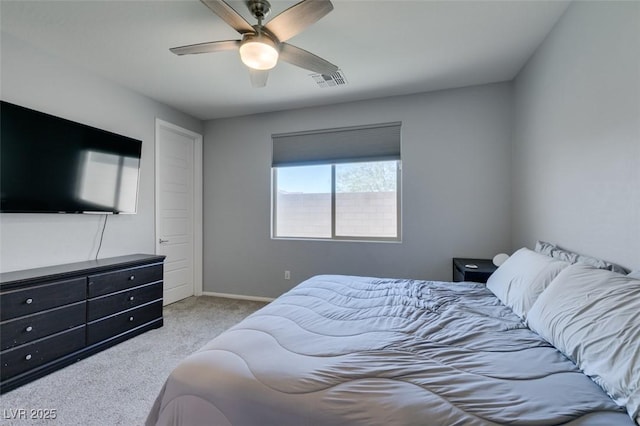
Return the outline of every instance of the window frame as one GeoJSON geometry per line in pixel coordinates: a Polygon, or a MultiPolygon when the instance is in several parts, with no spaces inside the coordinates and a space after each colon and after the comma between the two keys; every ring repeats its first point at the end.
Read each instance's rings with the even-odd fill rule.
{"type": "Polygon", "coordinates": [[[336,164],[354,164],[358,162],[336,162],[328,163],[331,167],[331,237],[281,236],[276,235],[277,231],[277,170],[288,166],[275,166],[271,168],[271,239],[276,240],[294,240],[317,241],[339,241],[362,242],[371,242],[402,243],[402,161],[398,159],[396,160],[388,160],[366,161],[369,162],[385,162],[394,161],[396,164],[396,237],[386,237],[340,236],[336,235],[336,164]]]}

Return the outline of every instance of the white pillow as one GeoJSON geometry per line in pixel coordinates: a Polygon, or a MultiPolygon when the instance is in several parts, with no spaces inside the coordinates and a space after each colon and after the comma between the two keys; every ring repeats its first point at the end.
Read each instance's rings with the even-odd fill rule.
{"type": "Polygon", "coordinates": [[[636,270],[626,275],[629,277],[637,279],[640,279],[640,270],[636,270]]]}
{"type": "Polygon", "coordinates": [[[582,264],[574,264],[562,271],[538,299],[528,313],[528,326],[543,337],[577,364],[580,369],[597,383],[621,406],[626,406],[630,416],[637,421],[640,411],[640,280],[631,278],[624,275],[582,264]]]}
{"type": "Polygon", "coordinates": [[[519,316],[524,319],[527,313],[538,297],[561,270],[567,267],[569,263],[540,254],[526,248],[521,248],[505,261],[490,277],[487,282],[487,286],[504,304],[508,306],[519,316]]]}

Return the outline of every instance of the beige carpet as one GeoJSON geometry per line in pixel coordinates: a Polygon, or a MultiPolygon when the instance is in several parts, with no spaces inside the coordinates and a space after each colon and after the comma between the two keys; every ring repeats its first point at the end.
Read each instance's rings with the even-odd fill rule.
{"type": "Polygon", "coordinates": [[[60,425],[105,426],[118,425],[129,426],[142,425],[165,379],[178,362],[201,347],[214,337],[264,305],[259,302],[234,300],[203,296],[190,298],[164,307],[164,327],[150,331],[42,378],[0,396],[0,425],[60,425]],[[10,420],[11,413],[18,409],[33,410],[55,410],[56,420],[10,420]]]}

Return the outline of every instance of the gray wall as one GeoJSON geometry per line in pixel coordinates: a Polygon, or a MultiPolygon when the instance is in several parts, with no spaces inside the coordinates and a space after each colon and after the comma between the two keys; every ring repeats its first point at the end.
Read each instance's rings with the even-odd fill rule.
{"type": "Polygon", "coordinates": [[[496,84],[445,91],[210,121],[205,126],[204,168],[204,291],[275,297],[311,275],[330,273],[451,280],[451,258],[456,256],[485,257],[510,249],[510,191],[511,85],[496,84]],[[402,120],[403,196],[403,243],[383,243],[271,240],[270,235],[270,184],[271,134],[402,120]],[[284,269],[291,270],[291,281],[284,281],[284,269]]]}
{"type": "MultiPolygon", "coordinates": [[[[143,140],[138,214],[109,216],[100,257],[106,257],[140,252],[155,253],[154,205],[154,153],[155,119],[157,117],[202,134],[204,123],[104,79],[86,72],[81,68],[50,56],[4,33],[1,39],[2,60],[1,65],[1,96],[3,100],[143,140]]],[[[103,215],[1,214],[0,219],[0,270],[6,271],[86,260],[95,257],[103,215]]]]}
{"type": "Polygon", "coordinates": [[[515,88],[515,118],[513,154],[513,248],[526,245],[531,247],[537,239],[544,239],[584,253],[615,261],[631,268],[640,268],[640,2],[573,2],[552,32],[516,79],[515,88]]]}

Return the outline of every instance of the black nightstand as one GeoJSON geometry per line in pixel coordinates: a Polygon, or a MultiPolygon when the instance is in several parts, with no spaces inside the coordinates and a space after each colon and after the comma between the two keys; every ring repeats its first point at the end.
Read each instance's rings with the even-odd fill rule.
{"type": "Polygon", "coordinates": [[[497,268],[490,259],[453,258],[453,282],[470,281],[482,283],[486,283],[490,276],[497,268]]]}

